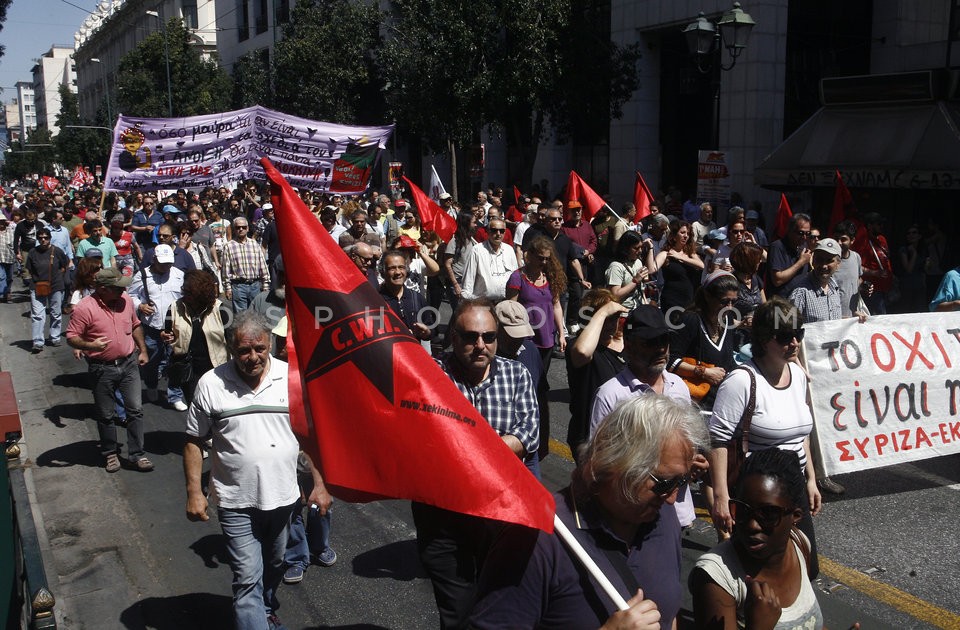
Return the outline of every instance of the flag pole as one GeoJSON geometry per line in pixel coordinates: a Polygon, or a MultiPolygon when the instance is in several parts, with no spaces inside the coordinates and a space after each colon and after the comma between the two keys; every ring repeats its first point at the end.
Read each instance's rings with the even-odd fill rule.
{"type": "Polygon", "coordinates": [[[555,513],[554,518],[554,528],[564,543],[599,584],[609,598],[615,603],[619,610],[627,610],[629,606],[621,595],[569,530],[555,513]]]}

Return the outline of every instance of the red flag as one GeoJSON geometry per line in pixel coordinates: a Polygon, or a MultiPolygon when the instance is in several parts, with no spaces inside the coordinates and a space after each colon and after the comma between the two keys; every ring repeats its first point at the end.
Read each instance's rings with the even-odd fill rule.
{"type": "Polygon", "coordinates": [[[589,220],[602,208],[607,204],[575,171],[571,171],[566,186],[566,201],[576,200],[580,202],[584,209],[584,218],[589,220]]]}
{"type": "Polygon", "coordinates": [[[50,192],[55,192],[58,187],[60,182],[57,178],[49,176],[43,176],[41,179],[44,189],[50,192]]]}
{"type": "Polygon", "coordinates": [[[515,186],[514,184],[513,189],[515,200],[515,204],[518,208],[520,206],[520,202],[522,195],[521,191],[520,191],[516,185],[515,186]]]}
{"type": "Polygon", "coordinates": [[[78,166],[75,171],[69,184],[69,188],[81,189],[85,184],[85,176],[82,167],[78,166]]]}
{"type": "Polygon", "coordinates": [[[829,230],[830,234],[833,234],[834,228],[837,223],[847,219],[856,219],[857,210],[853,201],[852,195],[844,182],[840,171],[836,169],[835,174],[836,178],[834,200],[830,219],[829,230]]]}
{"type": "Polygon", "coordinates": [[[782,193],[781,196],[774,230],[776,238],[781,239],[785,237],[789,228],[789,222],[793,215],[785,194],[782,193]]]}
{"type": "Polygon", "coordinates": [[[644,218],[651,214],[650,206],[654,199],[639,170],[636,174],[634,192],[634,204],[637,211],[633,223],[638,224],[644,218]]]}
{"type": "Polygon", "coordinates": [[[291,377],[291,424],[305,451],[313,458],[333,495],[354,502],[396,497],[428,503],[445,509],[552,531],[554,503],[549,492],[538,482],[436,364],[341,249],[328,237],[298,196],[266,157],[261,160],[272,187],[272,201],[277,211],[278,235],[285,264],[290,324],[291,369],[299,368],[291,377]]]}
{"type": "Polygon", "coordinates": [[[404,176],[403,180],[409,188],[413,197],[413,201],[419,212],[421,223],[424,229],[436,232],[443,242],[449,242],[457,228],[456,220],[446,213],[440,206],[430,199],[423,191],[404,176]]]}

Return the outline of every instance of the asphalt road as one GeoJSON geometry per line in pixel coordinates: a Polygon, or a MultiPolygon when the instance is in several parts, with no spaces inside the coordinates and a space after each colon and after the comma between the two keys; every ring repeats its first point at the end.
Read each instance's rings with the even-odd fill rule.
{"type": "MultiPolygon", "coordinates": [[[[28,303],[0,304],[0,367],[12,372],[25,429],[23,464],[29,468],[48,572],[62,629],[230,628],[230,572],[224,560],[222,540],[215,518],[203,524],[185,520],[181,457],[183,414],[148,403],[146,448],[157,469],[147,474],[124,470],[109,476],[101,467],[84,364],[72,360],[68,347],[48,348],[39,355],[30,355],[28,303]]],[[[816,584],[829,629],[845,629],[859,619],[862,628],[960,628],[960,548],[952,519],[960,507],[960,457],[948,457],[837,478],[849,489],[845,497],[829,500],[816,525],[824,576],[816,584]]],[[[387,501],[362,505],[335,503],[331,538],[340,560],[332,568],[310,567],[302,584],[280,588],[281,616],[289,628],[436,628],[437,620],[430,587],[417,561],[409,502],[387,501]]],[[[561,360],[551,369],[553,436],[565,437],[566,383],[561,360]]],[[[699,522],[684,536],[684,571],[715,541],[710,524],[699,522]]],[[[565,485],[573,465],[558,454],[544,460],[544,483],[553,490],[565,485]]]]}

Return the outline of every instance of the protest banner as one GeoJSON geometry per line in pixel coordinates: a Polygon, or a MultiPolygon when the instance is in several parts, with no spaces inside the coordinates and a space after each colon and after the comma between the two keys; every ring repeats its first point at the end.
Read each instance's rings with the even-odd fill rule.
{"type": "Polygon", "coordinates": [[[912,313],[871,317],[862,325],[854,318],[805,324],[804,352],[811,377],[810,392],[818,440],[827,476],[931,458],[960,452],[960,370],[960,314],[912,313]]]}
{"type": "Polygon", "coordinates": [[[698,170],[696,200],[698,204],[705,202],[709,202],[713,205],[715,212],[725,211],[729,206],[731,187],[731,175],[727,161],[727,153],[720,151],[699,150],[698,155],[698,170]]]}
{"type": "Polygon", "coordinates": [[[247,179],[265,179],[260,159],[267,156],[293,186],[314,191],[356,194],[363,192],[393,129],[393,125],[378,127],[345,126],[291,116],[262,107],[257,106],[240,110],[185,118],[141,118],[120,116],[114,130],[112,150],[105,180],[105,190],[122,191],[216,187],[247,179]]]}

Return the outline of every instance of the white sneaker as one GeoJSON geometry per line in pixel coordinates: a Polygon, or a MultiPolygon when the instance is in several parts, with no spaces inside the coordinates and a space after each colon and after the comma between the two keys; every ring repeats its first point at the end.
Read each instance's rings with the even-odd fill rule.
{"type": "Polygon", "coordinates": [[[173,408],[177,411],[183,412],[188,410],[188,406],[181,400],[177,400],[172,404],[173,408]]]}

